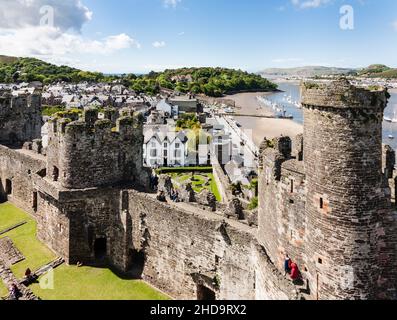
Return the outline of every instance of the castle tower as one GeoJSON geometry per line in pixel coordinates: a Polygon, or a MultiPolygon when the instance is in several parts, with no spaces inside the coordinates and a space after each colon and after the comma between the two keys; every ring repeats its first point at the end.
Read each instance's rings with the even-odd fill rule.
{"type": "Polygon", "coordinates": [[[328,84],[308,83],[302,84],[302,101],[305,121],[304,134],[304,162],[307,182],[305,255],[307,264],[305,272],[309,281],[312,297],[320,299],[362,299],[393,298],[395,284],[394,259],[395,244],[389,231],[394,222],[390,208],[390,191],[382,174],[382,129],[383,113],[387,103],[388,94],[386,90],[368,90],[354,87],[346,80],[339,80],[328,84]]]}
{"type": "Polygon", "coordinates": [[[13,96],[9,90],[0,90],[0,144],[12,145],[20,147],[24,142],[31,141],[35,139],[41,138],[41,128],[43,124],[41,112],[41,95],[36,93],[31,94],[20,94],[17,96],[13,96]]]}
{"type": "Polygon", "coordinates": [[[58,119],[56,116],[52,121],[49,130],[49,144],[47,150],[47,174],[54,182],[58,182],[63,188],[72,189],[82,189],[128,183],[135,183],[143,186],[147,186],[149,176],[143,167],[142,145],[143,141],[143,128],[142,121],[139,115],[118,118],[114,125],[110,119],[98,119],[98,111],[91,108],[86,108],[81,118],[77,122],[67,117],[58,119]]]}

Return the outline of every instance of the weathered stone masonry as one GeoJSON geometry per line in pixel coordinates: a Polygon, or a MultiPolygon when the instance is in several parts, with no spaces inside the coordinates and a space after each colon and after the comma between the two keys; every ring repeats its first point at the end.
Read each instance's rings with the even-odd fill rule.
{"type": "MultiPolygon", "coordinates": [[[[387,94],[384,90],[372,91],[353,87],[346,81],[342,80],[329,84],[306,83],[302,88],[305,121],[303,143],[304,148],[301,161],[296,156],[299,152],[291,149],[291,140],[287,138],[277,139],[274,148],[265,149],[260,187],[262,213],[259,224],[259,237],[276,265],[282,268],[283,254],[287,251],[300,264],[312,298],[325,299],[357,299],[396,298],[396,221],[396,215],[391,206],[390,189],[387,182],[390,177],[390,167],[394,167],[393,158],[389,155],[382,166],[382,130],[383,112],[387,102],[387,94]]],[[[298,139],[297,148],[301,145],[298,139]]]]}
{"type": "MultiPolygon", "coordinates": [[[[308,84],[303,89],[305,112],[305,133],[292,140],[286,136],[264,144],[261,149],[259,228],[187,205],[158,203],[154,195],[144,192],[149,174],[142,166],[142,124],[140,116],[134,115],[119,118],[109,113],[106,120],[99,120],[96,110],[87,109],[81,119],[54,119],[50,126],[48,149],[41,150],[39,140],[25,144],[23,149],[10,148],[15,135],[5,136],[4,146],[0,146],[0,197],[11,201],[31,213],[38,221],[38,237],[69,263],[95,263],[105,255],[108,263],[123,272],[132,272],[176,298],[186,299],[342,299],[395,298],[396,242],[395,215],[391,207],[389,181],[393,176],[395,153],[381,145],[381,121],[387,98],[384,91],[368,91],[352,87],[346,82],[338,82],[327,85],[308,84]],[[300,265],[305,286],[296,287],[284,276],[283,261],[286,252],[300,265]]],[[[29,140],[38,139],[40,134],[23,133],[29,140]]],[[[6,116],[0,126],[9,127],[6,116]]],[[[25,115],[22,111],[20,122],[26,122],[25,115]]],[[[39,122],[37,113],[32,122],[39,122]]]]}
{"type": "Polygon", "coordinates": [[[20,145],[26,141],[31,141],[40,136],[41,130],[43,123],[41,116],[41,98],[40,94],[13,96],[10,91],[4,90],[0,90],[0,144],[5,144],[20,145]]]}

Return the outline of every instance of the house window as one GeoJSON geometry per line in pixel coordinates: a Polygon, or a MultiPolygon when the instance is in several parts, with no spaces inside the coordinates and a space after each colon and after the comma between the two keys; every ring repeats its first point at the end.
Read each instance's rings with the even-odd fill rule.
{"type": "Polygon", "coordinates": [[[178,143],[176,143],[175,146],[176,149],[179,149],[180,148],[180,144],[178,143]]]}
{"type": "Polygon", "coordinates": [[[168,144],[166,143],[164,143],[164,148],[167,148],[168,146],[168,144]]]}
{"type": "Polygon", "coordinates": [[[151,145],[152,148],[156,148],[156,143],[154,142],[152,142],[151,145]]]}
{"type": "Polygon", "coordinates": [[[181,150],[175,150],[175,158],[181,158],[181,150]]]}
{"type": "Polygon", "coordinates": [[[152,149],[150,152],[150,156],[153,157],[157,157],[157,150],[156,149],[152,149]]]}
{"type": "Polygon", "coordinates": [[[164,150],[164,157],[167,157],[168,155],[168,151],[166,150],[164,150]]]}

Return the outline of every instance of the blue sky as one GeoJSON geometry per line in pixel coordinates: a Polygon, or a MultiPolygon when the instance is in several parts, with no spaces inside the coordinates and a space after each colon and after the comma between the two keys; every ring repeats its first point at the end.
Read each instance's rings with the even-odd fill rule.
{"type": "MultiPolygon", "coordinates": [[[[57,0],[33,0],[38,8],[48,3],[55,8],[55,28],[44,32],[35,25],[35,19],[20,19],[32,22],[15,24],[17,15],[30,15],[34,8],[24,11],[17,7],[12,22],[0,24],[0,54],[11,54],[35,56],[57,63],[63,63],[90,70],[96,70],[109,73],[132,72],[142,72],[187,66],[221,66],[256,71],[269,67],[288,67],[308,65],[319,65],[349,67],[362,67],[374,63],[382,63],[397,67],[396,51],[397,47],[397,1],[393,0],[195,0],[67,0],[68,6],[57,0]],[[354,11],[354,30],[344,30],[340,29],[340,9],[342,5],[351,5],[354,11]],[[31,34],[32,42],[26,41],[26,33],[31,34]],[[39,43],[39,49],[34,45],[39,43]]],[[[0,0],[0,9],[7,1],[10,8],[16,4],[14,0],[0,0]]],[[[17,0],[21,6],[27,1],[17,0]]]]}

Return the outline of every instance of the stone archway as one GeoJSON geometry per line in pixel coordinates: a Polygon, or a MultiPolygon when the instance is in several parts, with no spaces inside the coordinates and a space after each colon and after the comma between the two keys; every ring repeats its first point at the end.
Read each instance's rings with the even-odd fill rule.
{"type": "Polygon", "coordinates": [[[107,239],[106,237],[96,238],[94,245],[94,249],[95,259],[98,261],[102,261],[106,259],[107,255],[107,239]]]}
{"type": "Polygon", "coordinates": [[[216,299],[216,295],[215,291],[212,290],[205,286],[201,284],[198,284],[197,287],[197,300],[202,301],[215,301],[216,299]]]}
{"type": "Polygon", "coordinates": [[[146,256],[144,250],[138,251],[139,250],[130,249],[129,252],[128,270],[132,277],[137,279],[141,279],[145,267],[146,261],[146,256]]]}

